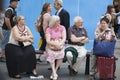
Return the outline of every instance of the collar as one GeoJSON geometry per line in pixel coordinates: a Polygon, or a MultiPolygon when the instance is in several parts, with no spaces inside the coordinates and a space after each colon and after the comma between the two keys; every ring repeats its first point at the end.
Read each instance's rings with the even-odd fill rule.
{"type": "Polygon", "coordinates": [[[63,8],[61,8],[57,11],[57,15],[60,13],[63,8]]]}
{"type": "Polygon", "coordinates": [[[10,8],[15,9],[14,7],[10,6],[9,5],[10,8]]]}

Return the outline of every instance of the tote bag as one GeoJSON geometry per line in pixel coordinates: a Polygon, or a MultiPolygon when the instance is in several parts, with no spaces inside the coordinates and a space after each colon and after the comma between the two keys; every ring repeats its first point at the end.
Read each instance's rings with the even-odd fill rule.
{"type": "Polygon", "coordinates": [[[114,51],[116,40],[106,41],[100,41],[96,39],[94,40],[93,49],[93,55],[99,56],[112,57],[114,55],[114,51]]]}

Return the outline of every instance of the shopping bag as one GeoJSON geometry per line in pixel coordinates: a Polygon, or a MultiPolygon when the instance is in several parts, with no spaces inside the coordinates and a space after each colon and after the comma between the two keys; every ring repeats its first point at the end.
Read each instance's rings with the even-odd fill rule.
{"type": "Polygon", "coordinates": [[[99,56],[112,57],[114,55],[114,51],[116,40],[106,41],[101,41],[96,39],[94,40],[93,49],[93,55],[99,56]]]}

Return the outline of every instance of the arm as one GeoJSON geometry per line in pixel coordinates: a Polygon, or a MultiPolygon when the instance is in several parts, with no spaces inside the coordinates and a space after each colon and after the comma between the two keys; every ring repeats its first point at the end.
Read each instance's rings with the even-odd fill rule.
{"type": "Polygon", "coordinates": [[[45,33],[47,26],[48,28],[49,18],[50,20],[50,15],[51,14],[48,13],[44,14],[43,19],[43,29],[45,33]]]}
{"type": "Polygon", "coordinates": [[[25,42],[23,41],[27,42],[25,41],[31,41],[31,36],[22,36],[20,35],[16,26],[13,27],[15,28],[12,28],[13,35],[16,40],[18,41],[25,42]]]}
{"type": "Polygon", "coordinates": [[[85,43],[89,42],[89,41],[88,37],[76,37],[76,36],[72,34],[70,39],[71,39],[72,42],[76,42],[85,43]]]}
{"type": "Polygon", "coordinates": [[[13,29],[12,28],[10,21],[10,19],[6,17],[5,18],[5,22],[9,30],[13,29]]]}
{"type": "Polygon", "coordinates": [[[48,45],[52,45],[55,46],[55,45],[54,41],[51,41],[51,37],[49,33],[47,33],[45,34],[46,38],[46,41],[48,45]]]}
{"type": "Polygon", "coordinates": [[[65,27],[62,33],[62,40],[60,44],[63,45],[65,43],[66,39],[66,32],[65,27]]]}
{"type": "Polygon", "coordinates": [[[9,9],[5,12],[5,21],[6,25],[10,31],[12,29],[12,25],[11,24],[10,19],[12,16],[12,11],[13,10],[9,9]]]}

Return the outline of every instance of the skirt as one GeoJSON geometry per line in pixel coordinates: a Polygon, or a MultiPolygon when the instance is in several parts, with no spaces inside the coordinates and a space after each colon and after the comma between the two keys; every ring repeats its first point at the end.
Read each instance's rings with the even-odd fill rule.
{"type": "Polygon", "coordinates": [[[22,47],[15,45],[11,44],[7,44],[5,47],[5,51],[6,61],[7,68],[9,76],[13,76],[19,74],[23,72],[32,72],[32,70],[36,68],[36,62],[35,51],[32,45],[26,47],[22,47]]]}
{"type": "Polygon", "coordinates": [[[53,62],[57,59],[61,59],[64,58],[64,48],[58,51],[54,51],[52,50],[47,46],[46,45],[46,50],[44,54],[45,57],[48,62],[53,63],[55,63],[53,62]]]}

